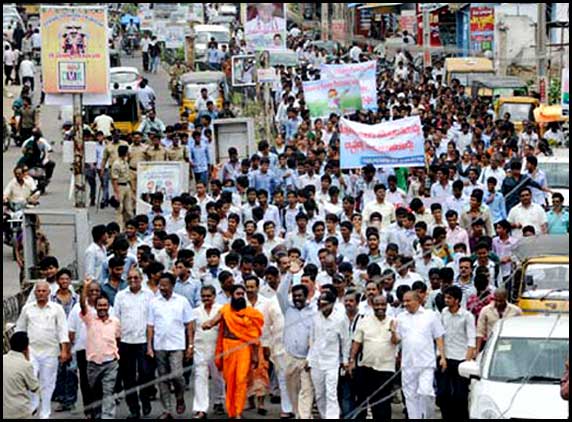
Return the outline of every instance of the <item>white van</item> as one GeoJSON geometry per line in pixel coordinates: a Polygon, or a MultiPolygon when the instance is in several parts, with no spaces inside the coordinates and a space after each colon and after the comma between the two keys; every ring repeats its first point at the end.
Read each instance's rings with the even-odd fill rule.
{"type": "Polygon", "coordinates": [[[230,30],[228,26],[220,25],[194,25],[195,37],[194,47],[195,55],[195,63],[202,67],[206,67],[207,61],[207,55],[208,45],[212,38],[218,43],[219,48],[226,44],[227,48],[231,38],[230,30]]]}

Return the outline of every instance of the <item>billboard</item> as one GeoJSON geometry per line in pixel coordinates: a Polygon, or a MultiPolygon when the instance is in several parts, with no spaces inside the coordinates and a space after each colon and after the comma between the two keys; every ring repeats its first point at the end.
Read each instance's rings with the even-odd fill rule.
{"type": "Polygon", "coordinates": [[[481,53],[487,51],[493,51],[493,47],[495,26],[495,22],[494,7],[471,7],[470,12],[470,48],[473,53],[481,53]]]}
{"type": "Polygon", "coordinates": [[[256,55],[237,55],[232,57],[232,85],[236,87],[255,86],[256,59],[256,55]]]}
{"type": "Polygon", "coordinates": [[[328,118],[331,113],[339,115],[344,115],[354,113],[362,108],[362,99],[359,79],[351,78],[346,79],[318,80],[317,81],[303,82],[304,96],[305,101],[310,113],[310,118],[328,118]]]}
{"type": "Polygon", "coordinates": [[[247,15],[244,29],[246,42],[248,48],[256,50],[272,48],[277,49],[286,49],[287,30],[286,21],[286,3],[247,3],[247,15]]]}
{"type": "Polygon", "coordinates": [[[41,55],[43,82],[43,89],[48,94],[76,93],[89,94],[106,94],[109,89],[109,56],[107,36],[107,8],[96,6],[80,6],[76,7],[60,6],[41,6],[40,27],[42,44],[41,55]]]}
{"type": "Polygon", "coordinates": [[[377,61],[369,61],[361,63],[334,65],[321,65],[320,70],[322,79],[346,79],[350,78],[359,80],[361,95],[361,100],[363,109],[377,111],[377,88],[376,77],[377,61]]]}

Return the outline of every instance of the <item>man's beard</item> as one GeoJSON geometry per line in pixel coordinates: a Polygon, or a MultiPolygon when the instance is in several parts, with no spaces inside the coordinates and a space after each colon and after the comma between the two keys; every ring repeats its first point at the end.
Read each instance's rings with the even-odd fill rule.
{"type": "Polygon", "coordinates": [[[247,305],[246,303],[246,299],[243,297],[239,298],[232,298],[231,301],[231,306],[234,310],[239,311],[245,309],[247,305]]]}

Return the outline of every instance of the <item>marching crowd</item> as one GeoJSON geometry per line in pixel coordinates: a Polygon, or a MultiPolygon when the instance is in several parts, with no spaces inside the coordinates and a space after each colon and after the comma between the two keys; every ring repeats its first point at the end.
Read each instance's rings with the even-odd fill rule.
{"type": "MultiPolygon", "coordinates": [[[[231,112],[228,103],[219,111],[205,89],[197,103],[199,118],[165,125],[152,109],[138,131],[127,135],[109,128],[109,120],[84,136],[98,143],[98,162],[92,170],[104,183],[104,204],[116,206],[116,221],[90,228],[93,242],[85,252],[85,279],[76,293],[70,286],[73,274],[50,255],[40,263],[46,281],[37,283],[18,321],[13,349],[28,351],[37,381],[30,369],[27,385],[36,398],[10,397],[5,382],[4,403],[15,417],[29,417],[39,401],[39,417],[50,418],[52,398],[60,404],[57,410],[70,410],[81,394],[86,418],[115,418],[117,394],[124,392],[131,419],[149,415],[157,397],[166,420],[191,410],[195,418],[207,418],[207,412],[242,419],[247,408],[266,416],[268,400],[280,403],[280,418],[312,418],[316,410],[322,419],[352,418],[390,420],[392,403],[402,403],[409,419],[432,418],[437,404],[445,420],[468,419],[468,381],[459,376],[459,363],[477,358],[497,320],[521,314],[520,309],[509,303],[515,248],[521,237],[543,234],[567,235],[569,222],[561,194],[551,192],[537,158],[545,146],[532,122],[518,135],[509,115],[495,117],[490,103],[468,97],[458,79],[446,86],[441,66],[417,69],[406,52],[399,52],[392,67],[377,75],[378,112],[359,111],[349,119],[371,125],[418,114],[424,127],[426,168],[376,168],[370,164],[357,172],[340,169],[338,116],[310,121],[301,81],[319,77],[318,67],[278,68],[281,79],[272,89],[276,100],[276,139],[259,141],[257,153],[240,159],[237,148],[230,148],[228,162],[215,163],[211,121],[231,112]],[[160,192],[150,194],[151,212],[135,215],[133,207],[139,161],[189,161],[194,189],[169,199],[160,192]],[[192,386],[193,403],[185,403],[184,392],[192,386]]],[[[288,41],[308,63],[320,63],[326,53],[304,43],[301,33],[288,41]]],[[[19,176],[3,199],[26,195],[26,179],[19,176]]],[[[356,45],[349,50],[350,60],[365,60],[368,56],[356,45]]]]}

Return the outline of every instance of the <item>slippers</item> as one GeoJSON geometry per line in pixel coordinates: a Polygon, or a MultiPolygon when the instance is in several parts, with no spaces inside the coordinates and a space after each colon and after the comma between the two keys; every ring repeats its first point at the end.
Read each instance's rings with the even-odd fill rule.
{"type": "Polygon", "coordinates": [[[268,414],[268,410],[263,408],[259,408],[258,410],[257,408],[257,414],[262,416],[266,416],[268,414]]]}
{"type": "Polygon", "coordinates": [[[178,401],[176,407],[176,411],[178,415],[182,415],[185,411],[186,410],[186,406],[184,401],[178,401]]]}

